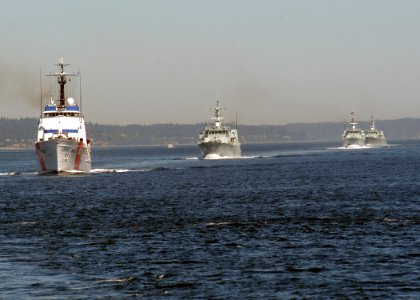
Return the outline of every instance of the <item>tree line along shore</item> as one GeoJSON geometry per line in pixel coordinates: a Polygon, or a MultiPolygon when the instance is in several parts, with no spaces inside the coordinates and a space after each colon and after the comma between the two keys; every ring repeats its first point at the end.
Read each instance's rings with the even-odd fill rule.
{"type": "MultiPolygon", "coordinates": [[[[186,144],[197,144],[198,135],[207,124],[202,123],[192,124],[163,124],[141,125],[134,124],[130,125],[107,125],[88,122],[87,127],[89,137],[95,146],[116,146],[186,144]]],[[[238,125],[239,138],[241,143],[257,143],[303,141],[336,141],[340,143],[341,135],[347,124],[330,122],[321,122],[319,123],[294,123],[283,125],[238,125]]],[[[21,118],[17,119],[5,118],[0,118],[0,148],[29,148],[33,147],[36,135],[38,119],[32,118],[21,118]]],[[[404,118],[404,119],[376,121],[377,128],[384,131],[387,140],[420,139],[420,119],[412,118],[404,118]]],[[[368,128],[370,121],[359,122],[360,128],[368,128]]],[[[233,123],[228,125],[235,127],[233,123]]]]}

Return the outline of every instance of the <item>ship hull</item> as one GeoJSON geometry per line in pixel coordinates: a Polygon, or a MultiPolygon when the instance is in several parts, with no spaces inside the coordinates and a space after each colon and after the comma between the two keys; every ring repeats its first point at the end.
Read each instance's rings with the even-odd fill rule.
{"type": "Polygon", "coordinates": [[[241,151],[240,144],[229,144],[225,143],[209,142],[203,142],[198,144],[199,147],[201,151],[203,159],[204,158],[211,154],[215,154],[220,156],[223,157],[240,157],[241,155],[241,151]]]}
{"type": "Polygon", "coordinates": [[[66,172],[73,172],[77,171],[82,172],[90,172],[91,168],[90,146],[76,140],[56,139],[38,142],[35,144],[39,165],[42,172],[51,172],[55,173],[66,172]]]}
{"type": "Polygon", "coordinates": [[[365,143],[370,146],[375,147],[387,146],[387,142],[384,135],[382,131],[376,130],[372,130],[374,131],[367,131],[365,135],[365,143]]]}
{"type": "Polygon", "coordinates": [[[378,147],[382,146],[386,146],[387,144],[386,139],[382,137],[366,137],[365,140],[366,145],[371,146],[378,147]]]}

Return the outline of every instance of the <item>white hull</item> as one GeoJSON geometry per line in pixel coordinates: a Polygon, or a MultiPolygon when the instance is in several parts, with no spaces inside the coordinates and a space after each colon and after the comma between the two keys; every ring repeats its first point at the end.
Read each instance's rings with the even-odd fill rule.
{"type": "Polygon", "coordinates": [[[366,137],[365,142],[366,140],[366,145],[373,146],[386,146],[387,144],[387,142],[385,138],[381,137],[366,137]]]}
{"type": "Polygon", "coordinates": [[[365,141],[364,137],[352,137],[350,138],[345,138],[342,140],[343,146],[343,147],[356,146],[365,146],[365,141]]]}
{"type": "Polygon", "coordinates": [[[385,146],[387,145],[387,142],[384,135],[382,131],[378,131],[377,130],[373,131],[367,131],[365,137],[365,143],[370,146],[376,147],[385,146]]]}
{"type": "Polygon", "coordinates": [[[202,155],[203,158],[210,154],[216,154],[222,157],[240,157],[241,155],[241,151],[240,144],[238,143],[234,144],[230,144],[214,142],[203,142],[198,144],[199,147],[201,151],[202,155]]]}
{"type": "Polygon", "coordinates": [[[90,145],[86,145],[85,143],[73,140],[59,139],[50,139],[52,140],[37,142],[36,145],[36,150],[40,167],[43,172],[55,172],[53,173],[81,171],[82,172],[90,172],[91,166],[90,145]]]}

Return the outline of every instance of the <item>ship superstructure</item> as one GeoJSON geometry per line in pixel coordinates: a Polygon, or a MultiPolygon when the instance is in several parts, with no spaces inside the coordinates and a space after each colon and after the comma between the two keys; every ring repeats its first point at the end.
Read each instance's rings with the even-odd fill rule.
{"type": "Polygon", "coordinates": [[[90,172],[91,168],[91,148],[90,141],[87,136],[85,122],[79,106],[73,97],[65,98],[65,86],[70,76],[79,76],[79,74],[69,74],[64,71],[64,67],[67,66],[61,58],[57,65],[61,70],[54,74],[49,74],[46,76],[56,76],[60,89],[60,94],[59,99],[54,101],[52,95],[49,102],[43,109],[39,121],[37,139],[35,146],[38,157],[40,167],[43,172],[72,172],[76,171],[85,172],[90,172]]]}
{"type": "Polygon", "coordinates": [[[358,123],[356,123],[355,118],[354,112],[352,112],[351,115],[351,121],[349,124],[352,126],[348,129],[346,129],[342,135],[342,143],[343,147],[358,146],[364,146],[365,144],[365,132],[359,128],[357,126],[358,123]]]}
{"type": "Polygon", "coordinates": [[[383,146],[387,145],[387,142],[384,133],[376,128],[373,114],[372,112],[371,121],[371,122],[369,130],[366,130],[365,135],[365,141],[366,145],[371,146],[383,146]]]}
{"type": "Polygon", "coordinates": [[[214,122],[214,124],[206,126],[205,130],[199,134],[199,140],[198,145],[201,151],[203,159],[210,154],[214,154],[223,157],[240,157],[241,153],[240,142],[239,142],[237,129],[231,129],[230,127],[223,124],[223,119],[221,112],[222,108],[219,104],[218,100],[214,108],[215,116],[211,118],[214,122]]]}

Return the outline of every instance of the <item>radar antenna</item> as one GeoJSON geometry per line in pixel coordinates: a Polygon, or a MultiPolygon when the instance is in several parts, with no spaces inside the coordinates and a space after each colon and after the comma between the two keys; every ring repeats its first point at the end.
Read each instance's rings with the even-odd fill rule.
{"type": "Polygon", "coordinates": [[[65,66],[69,66],[71,64],[66,64],[65,65],[64,60],[62,56],[57,64],[54,65],[61,67],[60,68],[60,72],[53,74],[49,74],[46,76],[55,76],[57,77],[57,81],[60,86],[60,92],[59,107],[65,107],[65,85],[67,82],[67,77],[70,76],[78,76],[78,74],[70,74],[65,72],[64,69],[65,66]]]}

